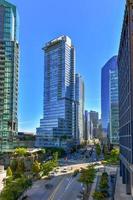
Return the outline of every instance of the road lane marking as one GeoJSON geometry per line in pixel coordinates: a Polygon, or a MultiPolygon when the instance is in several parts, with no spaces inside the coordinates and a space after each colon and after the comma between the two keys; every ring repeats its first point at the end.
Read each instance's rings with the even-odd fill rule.
{"type": "Polygon", "coordinates": [[[58,200],[63,200],[63,198],[65,194],[68,189],[69,187],[70,189],[70,185],[72,185],[75,180],[77,183],[77,177],[76,179],[72,177],[72,178],[66,187],[64,191],[60,197],[59,196],[58,200]]]}
{"type": "Polygon", "coordinates": [[[65,176],[57,186],[51,195],[48,199],[49,200],[53,200],[55,195],[63,182],[66,178],[66,174],[65,176]]]}
{"type": "Polygon", "coordinates": [[[72,176],[66,187],[64,191],[64,193],[67,189],[68,191],[69,186],[73,183],[74,179],[72,176]]]}

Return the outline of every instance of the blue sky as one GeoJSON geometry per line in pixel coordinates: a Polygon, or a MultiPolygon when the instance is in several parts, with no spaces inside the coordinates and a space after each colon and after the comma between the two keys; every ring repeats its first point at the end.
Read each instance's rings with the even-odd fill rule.
{"type": "Polygon", "coordinates": [[[106,62],[109,59],[118,52],[121,29],[123,18],[125,0],[100,0],[95,1],[85,0],[40,0],[36,1],[32,0],[11,0],[9,1],[17,5],[20,18],[20,37],[21,53],[19,90],[19,130],[30,131],[35,131],[36,127],[39,126],[39,121],[42,116],[43,110],[43,80],[44,58],[42,48],[46,42],[62,34],[70,36],[76,49],[76,71],[80,73],[84,77],[85,83],[85,107],[89,110],[96,110],[100,112],[100,80],[101,68],[106,62]]]}

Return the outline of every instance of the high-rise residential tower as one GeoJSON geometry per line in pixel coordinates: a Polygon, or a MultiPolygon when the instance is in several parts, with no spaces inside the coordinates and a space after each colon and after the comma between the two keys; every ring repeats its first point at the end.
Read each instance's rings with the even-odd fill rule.
{"type": "Polygon", "coordinates": [[[110,71],[117,69],[117,56],[115,56],[111,58],[103,67],[101,73],[101,111],[102,127],[103,129],[106,134],[108,133],[109,135],[109,116],[110,112],[109,111],[110,107],[110,103],[108,102],[110,102],[109,91],[109,85],[110,71]]]}
{"type": "Polygon", "coordinates": [[[17,11],[16,6],[15,6],[7,1],[3,0],[0,0],[0,151],[9,151],[13,149],[16,143],[16,136],[18,132],[18,119],[17,114],[18,92],[18,78],[19,58],[19,53],[18,32],[18,28],[19,28],[17,11]]]}
{"type": "Polygon", "coordinates": [[[62,36],[51,41],[47,43],[43,49],[45,56],[44,91],[43,114],[43,119],[40,120],[40,126],[37,130],[37,135],[36,146],[59,146],[63,145],[63,139],[69,138],[69,140],[74,137],[75,133],[75,119],[74,121],[75,115],[74,111],[75,109],[75,51],[70,38],[66,36],[62,36]]]}
{"type": "Polygon", "coordinates": [[[119,105],[118,96],[118,69],[110,71],[109,86],[109,100],[110,98],[109,103],[110,107],[109,112],[110,112],[109,123],[110,128],[109,133],[109,140],[110,144],[114,145],[118,145],[119,143],[119,132],[118,134],[119,128],[119,107],[118,103],[119,105]]]}
{"type": "Polygon", "coordinates": [[[82,76],[80,74],[76,74],[75,77],[75,100],[76,108],[75,113],[76,117],[75,121],[76,129],[75,131],[76,135],[75,137],[77,142],[81,143],[84,139],[84,82],[82,76]]]}
{"type": "Polygon", "coordinates": [[[122,176],[123,182],[126,186],[126,190],[127,194],[132,194],[132,199],[133,197],[133,1],[131,0],[127,0],[126,3],[125,12],[121,37],[119,49],[118,60],[118,66],[119,98],[119,126],[120,148],[120,175],[122,176]]]}

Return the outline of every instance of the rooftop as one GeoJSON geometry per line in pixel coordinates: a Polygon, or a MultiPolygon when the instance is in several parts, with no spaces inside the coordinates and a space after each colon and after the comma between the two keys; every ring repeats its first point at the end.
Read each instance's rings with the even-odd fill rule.
{"type": "Polygon", "coordinates": [[[71,48],[72,44],[71,39],[67,36],[63,35],[61,36],[51,40],[50,41],[46,43],[44,48],[47,48],[56,44],[62,41],[66,42],[68,46],[70,46],[71,48]]]}

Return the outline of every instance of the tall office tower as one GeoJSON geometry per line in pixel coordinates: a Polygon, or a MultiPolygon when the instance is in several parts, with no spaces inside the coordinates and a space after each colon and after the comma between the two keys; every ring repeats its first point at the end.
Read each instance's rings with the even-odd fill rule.
{"type": "Polygon", "coordinates": [[[119,109],[118,92],[118,71],[117,69],[115,70],[110,71],[110,82],[109,80],[110,84],[109,88],[110,104],[110,121],[109,119],[110,123],[109,123],[110,125],[109,138],[110,144],[114,145],[118,145],[119,143],[119,135],[118,131],[119,127],[119,109]]]}
{"type": "Polygon", "coordinates": [[[43,49],[45,54],[45,60],[44,91],[43,114],[43,119],[40,120],[40,126],[37,130],[37,137],[36,146],[59,146],[63,145],[63,138],[68,138],[70,139],[74,137],[74,132],[75,128],[74,121],[75,94],[75,51],[70,38],[66,36],[62,36],[47,43],[43,49]]]}
{"type": "Polygon", "coordinates": [[[85,126],[84,133],[84,137],[85,141],[89,141],[91,138],[91,125],[90,127],[91,124],[90,119],[90,115],[88,111],[86,109],[84,117],[85,118],[84,121],[85,126]]]}
{"type": "Polygon", "coordinates": [[[97,133],[97,131],[99,120],[99,116],[98,112],[94,111],[90,111],[90,120],[93,125],[93,133],[92,138],[96,137],[97,133]]]}
{"type": "Polygon", "coordinates": [[[115,70],[117,67],[117,56],[115,56],[111,58],[103,67],[101,73],[101,115],[102,123],[102,127],[105,133],[105,134],[109,134],[109,108],[110,110],[109,101],[109,78],[110,72],[111,70],[115,70]]]}
{"type": "Polygon", "coordinates": [[[90,118],[90,124],[89,122],[90,130],[90,138],[92,141],[93,137],[93,124],[90,118]]]}
{"type": "Polygon", "coordinates": [[[121,37],[119,49],[118,60],[118,74],[119,96],[119,126],[120,148],[120,175],[121,173],[123,179],[123,183],[126,184],[126,190],[127,194],[131,194],[132,192],[132,198],[133,196],[133,1],[131,0],[127,0],[126,3],[125,12],[121,37]]]}
{"type": "Polygon", "coordinates": [[[84,137],[84,82],[82,76],[80,74],[76,74],[75,77],[75,95],[76,111],[75,109],[76,118],[75,122],[76,126],[77,127],[75,131],[76,135],[76,139],[80,144],[83,141],[84,137]]]}
{"type": "Polygon", "coordinates": [[[18,77],[19,57],[19,53],[18,32],[18,28],[19,28],[17,12],[16,7],[10,3],[4,0],[0,0],[0,151],[9,151],[14,148],[14,147],[16,143],[16,138],[18,131],[18,120],[17,113],[18,93],[18,77]]]}

